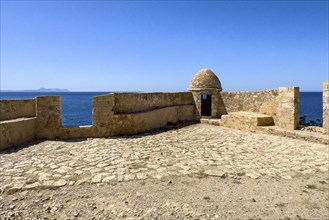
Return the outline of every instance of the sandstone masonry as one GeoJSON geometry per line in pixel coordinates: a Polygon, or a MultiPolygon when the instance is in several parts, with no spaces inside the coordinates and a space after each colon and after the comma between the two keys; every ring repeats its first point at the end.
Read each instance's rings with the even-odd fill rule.
{"type": "MultiPolygon", "coordinates": [[[[272,133],[295,134],[287,131],[299,128],[299,87],[285,87],[271,90],[247,92],[222,92],[222,85],[217,76],[210,69],[203,69],[192,79],[187,92],[121,93],[115,93],[93,97],[92,125],[75,127],[62,127],[62,116],[61,97],[57,96],[41,96],[28,100],[0,100],[0,126],[1,136],[0,149],[8,148],[36,139],[42,139],[104,137],[142,133],[149,130],[160,128],[166,125],[182,121],[199,121],[221,126],[256,131],[260,128],[269,128],[260,130],[272,133]],[[282,131],[277,129],[287,129],[282,131]]],[[[329,82],[324,82],[323,87],[323,121],[324,133],[329,134],[329,82]]]]}

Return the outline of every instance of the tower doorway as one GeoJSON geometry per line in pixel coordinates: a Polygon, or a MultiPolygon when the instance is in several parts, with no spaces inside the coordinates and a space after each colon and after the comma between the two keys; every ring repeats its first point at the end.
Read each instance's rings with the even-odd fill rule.
{"type": "Polygon", "coordinates": [[[207,94],[201,94],[201,116],[211,116],[211,95],[207,94]]]}

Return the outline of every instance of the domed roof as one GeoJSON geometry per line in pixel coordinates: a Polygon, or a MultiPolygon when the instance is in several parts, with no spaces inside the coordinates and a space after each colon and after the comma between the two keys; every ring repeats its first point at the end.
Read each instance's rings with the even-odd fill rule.
{"type": "Polygon", "coordinates": [[[212,89],[217,89],[220,91],[222,91],[222,89],[220,81],[216,75],[209,69],[202,69],[193,77],[188,88],[188,90],[193,90],[212,89]]]}

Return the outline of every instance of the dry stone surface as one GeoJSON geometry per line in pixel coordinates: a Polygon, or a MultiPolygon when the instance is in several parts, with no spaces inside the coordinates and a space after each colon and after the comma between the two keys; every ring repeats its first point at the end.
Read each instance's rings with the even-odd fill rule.
{"type": "Polygon", "coordinates": [[[328,152],[328,146],[310,142],[282,137],[247,132],[226,128],[201,124],[197,124],[163,132],[132,136],[111,138],[99,138],[83,140],[70,140],[44,141],[13,152],[3,152],[0,156],[0,184],[2,192],[11,192],[28,190],[38,188],[55,188],[72,185],[108,183],[154,178],[161,178],[171,176],[216,176],[220,178],[242,176],[246,175],[254,179],[262,178],[262,176],[268,176],[276,178],[291,179],[297,175],[312,174],[319,172],[328,172],[329,163],[328,152]]]}

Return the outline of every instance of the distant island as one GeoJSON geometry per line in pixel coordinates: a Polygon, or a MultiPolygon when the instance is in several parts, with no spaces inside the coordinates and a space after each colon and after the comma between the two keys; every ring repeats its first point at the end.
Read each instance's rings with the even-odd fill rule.
{"type": "Polygon", "coordinates": [[[24,90],[24,91],[39,92],[69,92],[69,90],[67,89],[51,88],[44,88],[42,87],[36,90],[24,90]]]}
{"type": "Polygon", "coordinates": [[[3,92],[71,92],[67,89],[53,88],[45,88],[41,87],[41,88],[34,90],[0,90],[3,92]]]}

